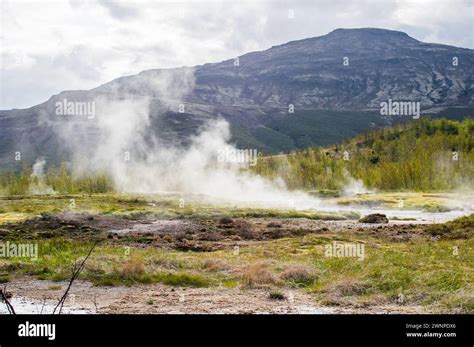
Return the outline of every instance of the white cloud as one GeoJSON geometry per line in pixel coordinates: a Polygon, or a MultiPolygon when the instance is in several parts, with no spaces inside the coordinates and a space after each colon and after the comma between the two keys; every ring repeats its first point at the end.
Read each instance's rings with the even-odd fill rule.
{"type": "Polygon", "coordinates": [[[237,2],[233,1],[206,1],[160,2],[94,0],[46,1],[2,0],[1,25],[2,90],[0,109],[29,107],[46,100],[50,96],[63,90],[92,88],[120,76],[135,74],[147,69],[191,66],[228,59],[250,51],[261,50],[293,40],[322,35],[340,27],[378,27],[402,30],[420,40],[474,48],[472,19],[473,3],[467,0],[441,1],[406,0],[378,1],[373,0],[333,1],[328,0],[296,2],[266,1],[237,2]],[[294,19],[288,19],[288,10],[294,10],[294,19]]]}

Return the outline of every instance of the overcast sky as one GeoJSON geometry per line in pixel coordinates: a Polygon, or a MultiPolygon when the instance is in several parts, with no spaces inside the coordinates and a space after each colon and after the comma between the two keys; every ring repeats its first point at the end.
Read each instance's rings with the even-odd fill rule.
{"type": "Polygon", "coordinates": [[[437,1],[415,0],[367,0],[259,1],[155,1],[61,0],[45,1],[1,0],[1,86],[0,109],[25,108],[45,101],[52,95],[64,90],[89,89],[121,76],[135,74],[147,69],[197,65],[231,58],[250,51],[261,50],[293,40],[323,35],[337,28],[377,27],[404,31],[418,40],[474,48],[474,0],[445,0],[437,1]],[[291,19],[290,10],[295,15],[291,19]]]}

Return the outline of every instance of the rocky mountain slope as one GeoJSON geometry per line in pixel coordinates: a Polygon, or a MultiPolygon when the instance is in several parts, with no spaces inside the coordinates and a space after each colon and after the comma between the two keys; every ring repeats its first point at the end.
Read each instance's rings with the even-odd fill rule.
{"type": "MultiPolygon", "coordinates": [[[[72,118],[57,118],[56,102],[88,102],[100,99],[113,100],[124,100],[132,98],[146,98],[149,103],[150,121],[146,130],[166,141],[184,143],[207,120],[222,117],[230,122],[234,143],[243,148],[257,148],[262,151],[272,153],[315,145],[323,145],[336,142],[372,127],[379,127],[411,119],[405,116],[390,117],[380,116],[380,103],[389,100],[419,102],[422,113],[461,118],[474,115],[474,85],[473,80],[474,50],[444,45],[420,42],[402,32],[367,28],[363,29],[338,29],[323,36],[294,41],[259,52],[254,52],[221,62],[193,67],[162,70],[149,70],[133,76],[122,77],[89,91],[66,91],[52,97],[44,103],[28,109],[0,111],[0,169],[19,166],[14,160],[14,153],[21,150],[24,159],[31,161],[40,155],[52,162],[67,161],[71,154],[57,130],[72,118]]],[[[96,118],[81,121],[74,120],[75,134],[91,147],[103,138],[99,126],[101,111],[99,104],[96,118]]]]}

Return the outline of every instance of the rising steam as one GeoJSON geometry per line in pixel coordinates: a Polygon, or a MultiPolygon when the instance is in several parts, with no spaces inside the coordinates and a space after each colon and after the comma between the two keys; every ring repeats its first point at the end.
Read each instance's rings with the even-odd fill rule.
{"type": "Polygon", "coordinates": [[[29,193],[34,195],[39,194],[55,194],[56,192],[50,187],[45,183],[44,173],[44,169],[47,161],[43,158],[38,158],[32,168],[32,172],[30,176],[31,183],[29,193]]]}
{"type": "Polygon", "coordinates": [[[228,165],[218,160],[218,153],[224,151],[232,152],[236,148],[230,143],[231,135],[228,123],[223,119],[216,117],[201,127],[186,146],[166,143],[160,139],[159,132],[151,132],[151,109],[158,98],[161,108],[159,112],[153,107],[153,117],[160,117],[160,113],[176,107],[194,87],[194,78],[187,69],[184,74],[178,70],[170,70],[165,73],[161,72],[153,72],[154,79],[147,76],[138,80],[136,76],[129,88],[142,94],[127,93],[124,99],[124,86],[117,82],[112,82],[106,86],[107,93],[94,98],[96,114],[94,117],[69,117],[66,121],[60,120],[50,123],[74,155],[73,169],[77,175],[92,171],[107,172],[113,177],[118,188],[123,192],[138,193],[150,193],[169,192],[185,194],[198,194],[225,201],[263,203],[267,206],[302,207],[302,201],[310,202],[314,208],[317,201],[303,193],[288,192],[282,180],[269,180],[256,175],[238,165],[228,165]],[[153,97],[143,96],[143,88],[153,97]],[[95,141],[87,137],[91,134],[95,135],[95,141]],[[78,127],[81,127],[87,131],[77,131],[78,127]]]}

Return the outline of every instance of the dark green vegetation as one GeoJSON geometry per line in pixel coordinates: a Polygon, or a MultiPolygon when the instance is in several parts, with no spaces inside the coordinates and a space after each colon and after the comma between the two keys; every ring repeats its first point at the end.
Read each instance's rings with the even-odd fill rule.
{"type": "MultiPolygon", "coordinates": [[[[255,148],[266,154],[295,151],[317,146],[326,146],[341,142],[372,130],[389,126],[386,119],[380,116],[380,111],[340,111],[302,110],[296,109],[293,114],[281,114],[267,115],[264,119],[263,126],[252,129],[233,127],[233,139],[239,148],[255,148]]],[[[459,109],[447,108],[448,109],[431,114],[429,119],[443,118],[461,121],[467,116],[474,116],[474,108],[463,108],[459,109]]],[[[394,124],[407,122],[406,117],[400,116],[392,120],[394,124]]]]}
{"type": "Polygon", "coordinates": [[[380,127],[387,126],[386,120],[377,112],[320,111],[310,110],[296,110],[291,114],[285,113],[281,114],[267,115],[262,126],[251,129],[232,127],[234,140],[239,148],[257,148],[259,152],[275,154],[281,152],[287,153],[293,150],[299,150],[315,146],[324,146],[336,143],[355,136],[373,127],[380,127]],[[337,121],[337,126],[333,125],[337,121]]]}
{"type": "Polygon", "coordinates": [[[447,223],[430,225],[427,229],[427,232],[431,235],[439,237],[443,239],[447,239],[472,238],[474,235],[474,214],[469,216],[463,217],[447,223]]]}
{"type": "Polygon", "coordinates": [[[415,122],[399,124],[391,128],[379,129],[356,137],[333,147],[308,149],[287,155],[262,158],[254,169],[256,173],[271,178],[282,177],[290,189],[318,190],[323,189],[338,191],[347,184],[351,183],[349,177],[361,180],[366,187],[384,190],[438,191],[449,190],[462,186],[472,186],[472,177],[474,177],[474,120],[454,121],[444,119],[432,120],[423,119],[415,122]]]}

